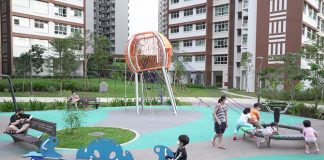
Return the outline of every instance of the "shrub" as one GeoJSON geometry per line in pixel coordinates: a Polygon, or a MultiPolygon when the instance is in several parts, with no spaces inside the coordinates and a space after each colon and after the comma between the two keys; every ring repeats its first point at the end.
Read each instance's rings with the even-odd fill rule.
{"type": "Polygon", "coordinates": [[[291,108],[288,110],[288,114],[290,114],[296,116],[300,116],[309,118],[320,119],[324,119],[323,115],[321,114],[324,113],[322,109],[319,109],[315,107],[310,106],[306,106],[303,104],[298,104],[296,105],[295,105],[291,108]]]}
{"type": "Polygon", "coordinates": [[[82,125],[83,119],[81,118],[85,116],[84,115],[82,112],[70,110],[67,110],[64,116],[63,115],[64,128],[66,129],[67,133],[72,134],[73,134],[74,129],[77,129],[81,127],[82,125]]]}
{"type": "Polygon", "coordinates": [[[3,112],[14,112],[14,107],[12,102],[10,101],[5,101],[2,103],[0,103],[0,111],[3,112]]]}

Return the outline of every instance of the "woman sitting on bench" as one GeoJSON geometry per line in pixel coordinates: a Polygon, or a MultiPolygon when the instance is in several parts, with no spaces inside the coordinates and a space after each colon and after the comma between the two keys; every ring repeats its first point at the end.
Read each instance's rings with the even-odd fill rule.
{"type": "Polygon", "coordinates": [[[72,94],[68,100],[68,102],[69,102],[74,105],[75,105],[76,109],[77,108],[78,102],[80,99],[78,95],[73,91],[72,90],[72,94]]]}
{"type": "Polygon", "coordinates": [[[11,116],[10,121],[9,127],[8,125],[6,132],[8,133],[15,134],[25,133],[28,129],[30,125],[31,124],[29,124],[32,118],[32,115],[26,114],[24,114],[24,112],[21,108],[17,108],[17,109],[15,114],[11,116]]]}

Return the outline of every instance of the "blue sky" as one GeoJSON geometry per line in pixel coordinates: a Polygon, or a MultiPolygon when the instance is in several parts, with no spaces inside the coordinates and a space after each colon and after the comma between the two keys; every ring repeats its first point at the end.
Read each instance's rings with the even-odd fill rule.
{"type": "Polygon", "coordinates": [[[152,31],[158,31],[158,0],[129,0],[129,22],[130,30],[129,28],[130,35],[129,33],[130,36],[134,34],[139,32],[152,31]]]}

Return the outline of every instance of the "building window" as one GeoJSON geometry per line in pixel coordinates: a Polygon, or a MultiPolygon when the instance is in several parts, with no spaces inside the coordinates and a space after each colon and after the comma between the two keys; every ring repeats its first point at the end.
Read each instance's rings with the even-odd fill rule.
{"type": "Polygon", "coordinates": [[[171,15],[171,19],[179,18],[179,11],[175,11],[177,12],[172,12],[171,15]]]}
{"type": "Polygon", "coordinates": [[[227,48],[228,46],[228,38],[218,38],[214,40],[214,48],[227,48]]]}
{"type": "Polygon", "coordinates": [[[313,9],[310,8],[308,9],[309,13],[309,17],[312,18],[313,14],[313,9]]]}
{"type": "Polygon", "coordinates": [[[55,5],[55,14],[56,16],[67,17],[67,8],[63,6],[57,5],[55,5]]]}
{"type": "Polygon", "coordinates": [[[196,24],[196,30],[205,30],[206,26],[205,23],[200,23],[196,24]]]}
{"type": "Polygon", "coordinates": [[[55,23],[55,29],[54,33],[56,34],[67,35],[67,25],[58,23],[55,23]]]}
{"type": "Polygon", "coordinates": [[[74,13],[74,16],[77,17],[82,17],[82,10],[77,9],[73,9],[74,13]]]}
{"type": "Polygon", "coordinates": [[[220,16],[229,14],[228,13],[228,4],[224,4],[226,5],[220,5],[215,7],[215,16],[220,16]]]}
{"type": "Polygon", "coordinates": [[[34,26],[35,28],[39,28],[44,29],[44,24],[47,24],[49,22],[40,20],[35,20],[34,26]]]}
{"type": "Polygon", "coordinates": [[[223,21],[221,22],[216,22],[215,25],[214,32],[221,32],[228,31],[228,21],[223,21]]]}
{"type": "Polygon", "coordinates": [[[198,62],[204,62],[205,60],[205,55],[196,55],[195,57],[195,61],[198,62]]]}
{"type": "Polygon", "coordinates": [[[178,26],[176,27],[171,27],[171,33],[179,33],[179,27],[178,26]]]}
{"type": "Polygon", "coordinates": [[[173,41],[175,42],[171,42],[171,44],[174,49],[178,49],[180,46],[178,41],[173,41]]]}
{"type": "Polygon", "coordinates": [[[192,56],[188,55],[186,55],[182,57],[184,63],[185,62],[192,62],[192,56]]]}
{"type": "Polygon", "coordinates": [[[81,51],[83,49],[82,46],[83,45],[75,45],[71,48],[76,51],[81,51]]]}
{"type": "Polygon", "coordinates": [[[193,15],[193,9],[192,8],[190,9],[185,9],[184,12],[184,16],[189,16],[193,15]]]}
{"type": "Polygon", "coordinates": [[[307,5],[308,4],[304,4],[303,9],[303,11],[306,15],[307,5]]]}
{"type": "Polygon", "coordinates": [[[188,25],[185,25],[183,29],[185,33],[186,32],[192,31],[192,24],[188,25]]]}
{"type": "Polygon", "coordinates": [[[171,0],[171,4],[174,4],[179,3],[179,0],[171,0]]]}
{"type": "Polygon", "coordinates": [[[206,41],[204,40],[206,39],[199,39],[194,42],[196,42],[196,46],[205,46],[206,41]]]}
{"type": "Polygon", "coordinates": [[[317,18],[317,14],[314,10],[313,15],[313,19],[316,20],[317,18]]]}
{"type": "Polygon", "coordinates": [[[19,19],[14,19],[14,23],[15,25],[19,25],[20,23],[19,19]]]}
{"type": "Polygon", "coordinates": [[[196,14],[201,14],[206,13],[206,7],[204,6],[202,7],[197,7],[196,10],[196,14]]]}
{"type": "Polygon", "coordinates": [[[71,32],[74,33],[82,33],[82,27],[75,26],[71,26],[71,32]]]}
{"type": "Polygon", "coordinates": [[[214,58],[214,64],[227,64],[228,63],[227,60],[227,54],[223,54],[219,55],[215,55],[214,58]]]}
{"type": "Polygon", "coordinates": [[[191,47],[192,45],[192,40],[186,40],[184,41],[183,42],[183,46],[186,47],[191,47]]]}

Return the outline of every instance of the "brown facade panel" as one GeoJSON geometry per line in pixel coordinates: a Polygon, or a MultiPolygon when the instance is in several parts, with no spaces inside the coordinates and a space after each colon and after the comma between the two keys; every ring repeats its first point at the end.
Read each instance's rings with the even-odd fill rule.
{"type": "MultiPolygon", "coordinates": [[[[301,41],[302,36],[301,36],[303,20],[302,22],[303,12],[302,13],[303,8],[303,4],[304,0],[287,0],[287,10],[284,10],[287,12],[286,17],[286,33],[272,34],[270,35],[280,35],[285,34],[285,41],[281,42],[269,43],[269,33],[270,11],[270,1],[258,1],[257,8],[257,15],[256,48],[256,56],[255,58],[259,57],[263,57],[262,69],[270,66],[281,66],[277,64],[268,64],[268,50],[269,44],[274,45],[284,45],[281,43],[285,43],[285,54],[296,52],[301,46],[301,41]]],[[[261,60],[255,59],[256,64],[255,67],[255,73],[259,73],[259,67],[261,63],[261,60]]],[[[255,82],[258,82],[258,77],[256,75],[255,82]]],[[[282,54],[282,47],[280,47],[282,54]]],[[[256,84],[256,89],[258,83],[254,83],[256,84]]],[[[277,12],[271,12],[272,14],[277,12]]],[[[273,29],[276,26],[272,26],[273,29]]],[[[275,37],[270,39],[276,39],[275,37]]],[[[282,10],[278,12],[282,12],[282,10]]],[[[272,49],[271,52],[272,54],[272,49]]]]}
{"type": "Polygon", "coordinates": [[[213,0],[207,0],[206,15],[206,49],[205,68],[205,76],[204,81],[205,79],[205,85],[210,86],[212,85],[212,48],[213,44],[212,39],[212,34],[209,33],[213,33],[213,0]]]}
{"type": "Polygon", "coordinates": [[[230,0],[229,13],[229,39],[228,56],[228,88],[233,88],[234,84],[233,85],[234,73],[234,55],[235,53],[234,48],[236,47],[235,44],[235,13],[236,15],[235,6],[235,1],[237,0],[230,0]]]}
{"type": "Polygon", "coordinates": [[[12,47],[11,28],[11,1],[5,0],[1,0],[1,43],[2,55],[1,59],[2,69],[2,74],[6,74],[11,75],[12,73],[12,47]]]}

